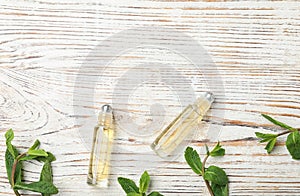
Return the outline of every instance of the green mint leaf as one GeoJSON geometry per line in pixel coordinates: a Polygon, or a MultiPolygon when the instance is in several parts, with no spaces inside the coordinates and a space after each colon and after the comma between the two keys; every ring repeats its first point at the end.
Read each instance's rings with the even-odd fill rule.
{"type": "Polygon", "coordinates": [[[158,192],[152,192],[147,196],[164,196],[158,192]]]}
{"type": "Polygon", "coordinates": [[[293,131],[295,132],[290,133],[287,138],[286,142],[286,146],[293,159],[299,160],[300,158],[300,133],[297,131],[293,131]]]}
{"type": "Polygon", "coordinates": [[[277,139],[278,138],[273,138],[275,139],[271,139],[267,144],[265,148],[267,151],[269,155],[275,146],[277,139]]]}
{"type": "Polygon", "coordinates": [[[14,133],[12,129],[10,129],[6,132],[5,136],[6,140],[6,145],[8,150],[15,159],[18,155],[18,153],[15,153],[13,145],[12,146],[11,142],[14,138],[14,133]]]}
{"type": "MultiPolygon", "coordinates": [[[[46,161],[43,166],[40,176],[40,181],[53,182],[52,170],[51,163],[48,161],[46,161]]],[[[50,194],[42,194],[42,196],[50,196],[50,194]]]]}
{"type": "Polygon", "coordinates": [[[273,138],[277,138],[278,135],[276,134],[266,134],[258,132],[255,132],[256,136],[261,139],[260,142],[260,143],[269,142],[269,141],[275,139],[273,138]]]}
{"type": "Polygon", "coordinates": [[[135,182],[129,179],[120,177],[119,176],[118,181],[119,183],[123,189],[126,193],[126,194],[133,193],[131,192],[135,193],[139,193],[139,189],[136,185],[135,182]]]}
{"type": "Polygon", "coordinates": [[[132,193],[128,193],[127,196],[142,196],[144,195],[140,193],[130,192],[132,193]]]}
{"type": "Polygon", "coordinates": [[[48,152],[47,151],[48,156],[47,157],[43,157],[34,155],[28,155],[19,159],[21,161],[36,160],[41,161],[39,162],[44,162],[49,161],[47,162],[52,162],[56,160],[55,156],[52,153],[48,152]]]}
{"type": "Polygon", "coordinates": [[[208,167],[204,174],[204,179],[212,182],[219,185],[223,186],[227,184],[228,184],[228,178],[224,170],[216,166],[212,166],[208,167]]]}
{"type": "Polygon", "coordinates": [[[11,184],[12,184],[11,181],[11,177],[12,169],[14,161],[14,158],[8,150],[7,148],[5,155],[5,160],[7,175],[8,179],[10,183],[11,184]]]}
{"type": "Polygon", "coordinates": [[[36,192],[47,194],[56,194],[58,193],[58,189],[50,182],[40,181],[39,182],[35,182],[28,184],[26,184],[22,182],[17,182],[13,188],[16,190],[27,190],[31,191],[36,192]]]}
{"type": "Polygon", "coordinates": [[[27,161],[36,159],[38,156],[31,155],[27,155],[27,156],[20,158],[19,161],[27,161]]]}
{"type": "Polygon", "coordinates": [[[45,158],[50,162],[52,162],[56,160],[56,158],[52,153],[48,152],[46,153],[49,155],[45,158]]]}
{"type": "Polygon", "coordinates": [[[46,151],[45,153],[45,151],[41,149],[31,150],[29,149],[27,153],[29,155],[38,156],[47,157],[48,155],[46,151]]]}
{"type": "Polygon", "coordinates": [[[200,158],[199,155],[196,150],[192,150],[194,149],[190,147],[187,147],[185,151],[185,159],[188,164],[195,173],[199,175],[202,175],[202,163],[200,158]]]}
{"type": "Polygon", "coordinates": [[[34,150],[40,146],[40,141],[38,140],[36,140],[33,145],[28,149],[30,150],[34,150]]]}
{"type": "Polygon", "coordinates": [[[148,173],[147,172],[146,170],[142,175],[140,179],[139,190],[140,193],[146,193],[147,189],[148,190],[150,183],[150,177],[148,173]]]}
{"type": "Polygon", "coordinates": [[[13,157],[15,160],[17,157],[19,155],[14,152],[12,144],[8,143],[7,144],[7,149],[9,152],[13,157]]]}
{"type": "Polygon", "coordinates": [[[272,139],[277,137],[277,134],[268,134],[257,132],[255,132],[255,133],[258,138],[265,139],[272,139]]]}
{"type": "Polygon", "coordinates": [[[261,114],[262,116],[274,124],[279,126],[285,129],[292,130],[296,130],[294,128],[290,126],[285,124],[285,123],[280,122],[265,114],[261,114]]]}
{"type": "Polygon", "coordinates": [[[51,153],[49,152],[47,152],[48,156],[46,157],[38,157],[35,159],[41,162],[46,162],[47,161],[52,162],[56,160],[55,156],[51,153]]]}
{"type": "MultiPolygon", "coordinates": [[[[7,148],[5,155],[5,162],[7,174],[8,179],[10,183],[11,184],[12,184],[11,181],[11,177],[12,169],[14,162],[15,159],[14,158],[11,153],[10,153],[7,148]]],[[[22,181],[21,180],[21,163],[18,163],[16,167],[15,177],[15,181],[18,182],[22,181]]],[[[13,149],[15,152],[15,154],[19,154],[18,153],[14,146],[13,149]]]]}
{"type": "Polygon", "coordinates": [[[40,176],[40,181],[44,181],[51,182],[53,181],[52,170],[51,163],[47,161],[46,161],[43,166],[40,176]]]}
{"type": "Polygon", "coordinates": [[[229,194],[228,184],[224,185],[226,186],[221,186],[217,184],[213,183],[211,183],[211,187],[213,191],[214,195],[215,196],[228,196],[229,194]]]}
{"type": "Polygon", "coordinates": [[[14,138],[14,133],[12,129],[9,129],[5,134],[6,142],[11,142],[14,138]]]}
{"type": "Polygon", "coordinates": [[[210,153],[210,156],[214,157],[217,156],[224,156],[225,154],[225,149],[223,148],[222,147],[219,142],[218,142],[216,146],[214,148],[210,153]]]}

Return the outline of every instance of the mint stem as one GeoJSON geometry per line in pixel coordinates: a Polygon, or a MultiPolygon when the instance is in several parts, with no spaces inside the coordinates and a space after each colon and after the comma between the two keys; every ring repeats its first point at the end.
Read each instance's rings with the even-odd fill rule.
{"type": "Polygon", "coordinates": [[[15,195],[17,196],[21,196],[19,192],[16,190],[14,190],[15,195]]]}
{"type": "Polygon", "coordinates": [[[211,196],[214,196],[214,194],[211,187],[209,183],[210,182],[204,179],[205,167],[206,162],[209,156],[210,155],[206,155],[206,156],[203,161],[202,166],[202,174],[203,180],[204,180],[208,190],[211,196]]]}
{"type": "MultiPolygon", "coordinates": [[[[17,165],[19,161],[19,159],[20,159],[26,155],[28,153],[22,153],[24,154],[20,154],[14,161],[12,168],[11,178],[11,182],[12,188],[14,188],[15,182],[15,174],[17,165]]],[[[14,190],[14,191],[16,195],[16,196],[20,196],[19,192],[16,190],[14,190]]]]}
{"type": "Polygon", "coordinates": [[[287,134],[291,132],[290,130],[286,131],[285,131],[281,133],[277,134],[277,137],[287,134]]]}
{"type": "Polygon", "coordinates": [[[281,133],[277,134],[277,137],[287,134],[293,132],[297,130],[298,131],[300,131],[300,128],[297,129],[285,131],[281,133]]]}

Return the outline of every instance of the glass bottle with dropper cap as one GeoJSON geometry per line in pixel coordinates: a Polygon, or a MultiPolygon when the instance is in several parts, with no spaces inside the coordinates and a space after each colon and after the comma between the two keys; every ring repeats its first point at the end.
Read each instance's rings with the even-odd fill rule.
{"type": "Polygon", "coordinates": [[[92,149],[90,157],[89,170],[88,172],[87,183],[91,185],[95,185],[101,187],[108,187],[108,181],[110,165],[110,158],[111,154],[114,135],[113,124],[113,111],[111,105],[103,105],[100,113],[98,117],[98,123],[94,129],[93,142],[92,149]]]}
{"type": "Polygon", "coordinates": [[[194,126],[202,120],[204,115],[206,114],[214,100],[213,94],[209,92],[205,92],[204,96],[198,98],[195,103],[187,106],[178,117],[177,117],[171,122],[169,126],[165,128],[163,132],[157,137],[155,141],[151,144],[151,148],[162,158],[170,156],[175,151],[188,135],[192,133],[194,126]]]}

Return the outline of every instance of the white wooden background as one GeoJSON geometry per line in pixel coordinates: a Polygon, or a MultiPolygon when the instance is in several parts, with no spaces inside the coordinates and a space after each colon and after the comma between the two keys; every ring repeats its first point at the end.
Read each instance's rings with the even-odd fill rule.
{"type": "MultiPolygon", "coordinates": [[[[118,176],[129,177],[138,180],[141,171],[147,168],[147,155],[141,160],[141,153],[125,154],[114,150],[112,164],[119,166],[112,168],[110,179],[112,186],[106,190],[95,189],[85,184],[89,154],[89,150],[80,137],[78,119],[83,117],[75,113],[73,104],[73,89],[78,69],[90,51],[103,40],[116,33],[126,29],[140,27],[144,25],[158,25],[174,28],[194,38],[209,52],[221,75],[225,91],[223,96],[217,94],[217,100],[203,125],[213,124],[214,128],[221,130],[219,139],[227,150],[227,154],[224,158],[210,159],[208,163],[213,163],[225,169],[229,176],[231,195],[300,195],[300,172],[299,161],[292,160],[281,139],[273,153],[269,156],[253,136],[255,131],[267,132],[274,128],[259,115],[264,112],[294,126],[299,126],[300,110],[300,59],[300,2],[236,2],[160,1],[136,0],[132,1],[58,0],[0,0],[0,127],[1,131],[0,144],[0,195],[13,195],[7,180],[4,161],[5,143],[3,135],[8,128],[14,128],[16,137],[13,143],[23,150],[38,137],[42,143],[42,147],[54,153],[58,160],[53,164],[54,180],[60,191],[59,195],[124,195],[116,180],[118,176]],[[224,116],[216,116],[223,112],[224,116]]],[[[151,190],[156,190],[166,195],[204,195],[204,184],[200,178],[193,174],[184,161],[180,160],[165,164],[163,161],[149,171],[152,178],[151,190]]],[[[33,162],[25,170],[27,179],[31,181],[37,178],[40,166],[33,162]]],[[[140,144],[129,138],[122,140],[121,144],[131,146],[140,144]]],[[[196,149],[202,150],[203,141],[195,139],[193,145],[196,149]]],[[[109,101],[109,96],[103,97],[99,105],[109,101]]],[[[100,89],[97,96],[101,97],[102,93],[109,89],[100,89]]],[[[171,42],[176,38],[171,35],[167,38],[171,42]]],[[[114,71],[108,77],[118,77],[114,71]]],[[[173,116],[180,111],[175,106],[173,116]]],[[[140,112],[147,112],[149,108],[145,107],[140,112]]],[[[170,64],[176,60],[167,59],[170,64]]],[[[160,98],[163,100],[167,98],[162,94],[160,98]]],[[[214,141],[207,141],[211,147],[214,141]]],[[[89,109],[95,110],[92,103],[89,109]]],[[[116,143],[120,144],[120,140],[116,139],[116,143]]]]}

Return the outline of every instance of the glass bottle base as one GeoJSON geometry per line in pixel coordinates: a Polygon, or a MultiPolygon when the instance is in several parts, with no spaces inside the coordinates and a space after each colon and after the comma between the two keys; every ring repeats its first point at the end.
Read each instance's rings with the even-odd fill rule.
{"type": "Polygon", "coordinates": [[[108,186],[108,179],[104,179],[100,180],[97,181],[89,177],[87,179],[87,184],[92,185],[90,186],[95,186],[101,188],[107,188],[108,186]]]}

